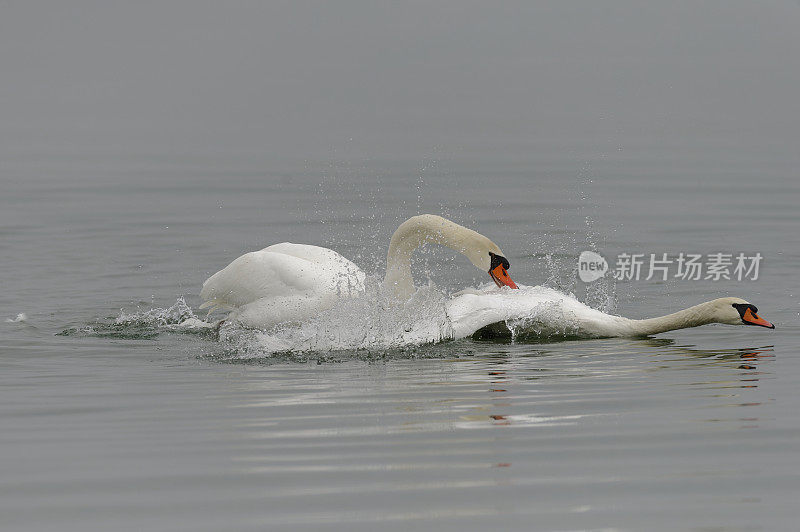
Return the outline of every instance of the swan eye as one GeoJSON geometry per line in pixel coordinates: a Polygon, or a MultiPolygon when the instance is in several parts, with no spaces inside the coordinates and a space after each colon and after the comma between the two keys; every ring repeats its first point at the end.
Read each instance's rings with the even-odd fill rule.
{"type": "Polygon", "coordinates": [[[732,306],[734,308],[740,313],[740,317],[744,318],[745,313],[749,308],[753,314],[757,314],[758,310],[756,306],[752,304],[746,303],[747,304],[741,303],[733,303],[732,306]]]}

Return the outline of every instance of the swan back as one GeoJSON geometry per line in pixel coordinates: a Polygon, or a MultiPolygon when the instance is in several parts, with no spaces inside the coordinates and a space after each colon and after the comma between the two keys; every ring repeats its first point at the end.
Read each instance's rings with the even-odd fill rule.
{"type": "Polygon", "coordinates": [[[299,300],[313,310],[318,310],[337,298],[349,296],[363,291],[364,274],[355,264],[332,250],[315,246],[289,243],[279,243],[257,251],[244,254],[205,281],[200,295],[205,302],[200,308],[242,309],[247,306],[266,299],[272,304],[281,301],[299,300]]]}

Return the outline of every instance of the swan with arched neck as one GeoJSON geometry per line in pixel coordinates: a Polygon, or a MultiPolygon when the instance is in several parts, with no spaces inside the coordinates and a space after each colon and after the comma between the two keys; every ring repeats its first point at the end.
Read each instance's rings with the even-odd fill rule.
{"type": "MultiPolygon", "coordinates": [[[[204,301],[200,308],[218,309],[230,311],[227,320],[264,330],[285,322],[300,322],[331,308],[339,299],[356,296],[363,292],[365,275],[356,265],[335,251],[317,246],[288,243],[280,243],[239,257],[204,282],[200,295],[204,301]]],[[[414,251],[425,243],[434,243],[448,247],[466,256],[474,266],[489,274],[498,286],[517,287],[508,274],[509,263],[498,246],[484,235],[436,215],[425,214],[412,217],[400,225],[392,236],[387,255],[387,269],[383,284],[400,301],[408,299],[415,291],[411,269],[411,258],[414,251]]]]}

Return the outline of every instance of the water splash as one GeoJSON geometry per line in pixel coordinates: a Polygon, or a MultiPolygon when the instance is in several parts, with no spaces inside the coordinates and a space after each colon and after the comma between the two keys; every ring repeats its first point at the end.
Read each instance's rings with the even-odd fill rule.
{"type": "Polygon", "coordinates": [[[452,328],[446,310],[447,297],[431,284],[418,289],[408,301],[398,304],[389,292],[377,278],[368,277],[365,284],[365,292],[359,297],[340,300],[334,307],[305,322],[284,324],[267,331],[256,331],[245,329],[235,324],[223,324],[220,330],[220,341],[229,353],[234,353],[241,358],[254,358],[276,353],[324,352],[350,350],[379,350],[402,349],[423,344],[437,343],[453,337],[452,328]]]}
{"type": "MultiPolygon", "coordinates": [[[[466,289],[452,296],[446,295],[432,283],[418,288],[409,300],[399,303],[377,277],[371,276],[365,280],[365,291],[357,297],[340,299],[333,308],[322,312],[313,318],[299,323],[285,323],[268,330],[248,329],[233,322],[201,320],[181,296],[171,307],[128,312],[120,311],[118,317],[62,331],[59,335],[140,340],[152,340],[164,333],[197,334],[217,341],[210,352],[200,355],[228,361],[262,359],[321,360],[333,353],[365,358],[390,356],[404,358],[455,356],[452,349],[442,348],[417,350],[419,346],[466,338],[532,343],[559,341],[597,336],[584,326],[589,322],[613,318],[580,302],[572,295],[541,286],[529,287],[520,284],[520,290],[500,289],[488,284],[476,289],[466,289]]],[[[458,341],[456,351],[463,350],[464,343],[458,341]]]]}
{"type": "Polygon", "coordinates": [[[114,320],[114,324],[118,326],[149,326],[159,328],[176,328],[188,320],[198,320],[192,310],[183,297],[179,297],[175,304],[167,308],[158,308],[132,313],[126,313],[121,309],[119,316],[114,320]]]}
{"type": "Polygon", "coordinates": [[[526,315],[508,319],[504,322],[511,334],[511,340],[516,342],[537,341],[555,338],[572,338],[581,337],[580,329],[575,317],[565,310],[563,305],[558,301],[544,301],[532,307],[526,315]]]}
{"type": "Polygon", "coordinates": [[[477,289],[467,289],[451,297],[442,293],[431,283],[418,289],[408,301],[399,304],[376,278],[367,278],[366,290],[360,297],[340,300],[335,307],[301,323],[289,323],[267,330],[246,329],[234,323],[224,323],[219,329],[219,339],[226,358],[251,359],[279,355],[357,351],[370,352],[405,349],[471,337],[476,339],[539,343],[598,336],[597,324],[615,318],[583,304],[570,294],[539,286],[532,287],[520,286],[519,290],[501,289],[489,284],[477,289]]]}
{"type": "Polygon", "coordinates": [[[163,331],[176,331],[187,332],[208,331],[214,325],[198,319],[183,297],[179,297],[172,306],[165,308],[159,307],[147,310],[128,313],[121,309],[118,316],[110,321],[100,321],[80,327],[71,327],[63,330],[57,335],[64,336],[81,336],[124,339],[155,339],[163,331]]]}

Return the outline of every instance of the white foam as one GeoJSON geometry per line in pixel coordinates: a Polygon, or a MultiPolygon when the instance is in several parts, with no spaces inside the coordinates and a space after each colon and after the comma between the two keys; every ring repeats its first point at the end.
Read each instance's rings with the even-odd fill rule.
{"type": "Polygon", "coordinates": [[[7,318],[5,321],[8,323],[15,323],[26,322],[28,318],[26,314],[24,313],[19,313],[15,318],[11,319],[12,318],[7,318]]]}
{"type": "Polygon", "coordinates": [[[409,300],[399,305],[384,291],[380,282],[368,278],[366,292],[360,297],[340,300],[335,307],[301,323],[288,323],[267,331],[248,330],[227,322],[220,330],[220,340],[238,358],[262,357],[279,352],[294,352],[352,350],[373,350],[403,348],[468,337],[487,325],[504,324],[513,338],[593,337],[604,336],[604,326],[617,318],[583,304],[573,296],[545,287],[522,286],[517,290],[486,285],[480,288],[463,290],[451,299],[431,286],[420,287],[409,300]]]}
{"type": "Polygon", "coordinates": [[[359,297],[339,300],[334,307],[302,323],[287,323],[267,331],[248,331],[233,324],[224,324],[220,332],[220,339],[242,358],[257,357],[277,352],[295,352],[399,348],[428,343],[433,343],[454,337],[446,309],[447,298],[432,286],[421,287],[406,303],[398,305],[376,280],[368,278],[364,294],[359,297]]]}

